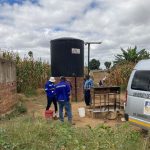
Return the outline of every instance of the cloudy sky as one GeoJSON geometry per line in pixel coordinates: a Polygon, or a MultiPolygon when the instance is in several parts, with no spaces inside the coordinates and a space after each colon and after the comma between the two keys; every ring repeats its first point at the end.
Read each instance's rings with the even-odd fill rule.
{"type": "MultiPolygon", "coordinates": [[[[100,45],[95,45],[91,46],[91,59],[93,58],[100,59],[101,65],[106,61],[113,61],[116,54],[120,53],[120,47],[125,49],[128,47],[137,45],[138,49],[146,48],[146,50],[150,50],[150,5],[150,0],[0,0],[0,48],[4,50],[11,50],[19,52],[22,57],[27,54],[29,50],[33,50],[34,57],[38,58],[40,57],[44,60],[49,60],[50,51],[49,48],[49,41],[56,38],[65,37],[73,37],[81,39],[85,41],[101,41],[104,42],[100,45]]],[[[87,59],[87,47],[85,47],[85,62],[87,59]]]]}

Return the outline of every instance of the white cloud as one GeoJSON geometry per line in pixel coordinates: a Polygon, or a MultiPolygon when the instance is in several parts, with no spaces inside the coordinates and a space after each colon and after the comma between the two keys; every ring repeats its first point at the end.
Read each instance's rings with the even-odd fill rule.
{"type": "MultiPolygon", "coordinates": [[[[82,39],[85,41],[100,41],[104,42],[100,45],[91,46],[91,58],[99,59],[102,63],[106,61],[113,61],[116,54],[120,52],[120,47],[125,48],[136,45],[140,48],[150,49],[149,42],[150,34],[150,11],[149,7],[150,5],[150,1],[148,0],[141,1],[141,0],[96,0],[54,0],[39,0],[38,4],[32,4],[29,0],[21,4],[15,4],[11,5],[7,3],[3,3],[0,0],[0,48],[10,49],[18,51],[23,57],[25,53],[27,54],[28,50],[32,50],[36,58],[41,57],[44,59],[49,59],[49,41],[52,39],[62,37],[73,37],[82,39]]],[[[85,47],[85,60],[87,60],[87,47],[85,47]]]]}

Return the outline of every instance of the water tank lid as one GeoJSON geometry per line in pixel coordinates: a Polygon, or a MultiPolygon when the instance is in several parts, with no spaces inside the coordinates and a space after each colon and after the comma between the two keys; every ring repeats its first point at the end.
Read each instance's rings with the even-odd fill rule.
{"type": "Polygon", "coordinates": [[[61,37],[63,38],[59,38],[51,40],[52,41],[57,41],[70,40],[76,40],[84,42],[83,40],[71,37],[61,37]]]}

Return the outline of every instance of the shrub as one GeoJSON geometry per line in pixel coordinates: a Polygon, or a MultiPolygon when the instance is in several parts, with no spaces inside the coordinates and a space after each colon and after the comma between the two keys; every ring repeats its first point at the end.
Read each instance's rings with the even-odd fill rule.
{"type": "Polygon", "coordinates": [[[29,87],[24,91],[25,96],[30,97],[37,95],[37,92],[35,88],[29,87]]]}
{"type": "Polygon", "coordinates": [[[24,103],[21,103],[17,105],[16,108],[16,112],[19,114],[23,114],[27,112],[27,108],[24,103]]]}

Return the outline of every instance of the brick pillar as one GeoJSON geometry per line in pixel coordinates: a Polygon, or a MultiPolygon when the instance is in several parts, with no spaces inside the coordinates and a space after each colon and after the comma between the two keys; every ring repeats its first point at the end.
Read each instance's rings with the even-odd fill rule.
{"type": "Polygon", "coordinates": [[[16,66],[12,61],[6,60],[2,58],[0,58],[0,115],[4,115],[5,113],[9,113],[17,102],[16,93],[16,86],[17,88],[16,81],[16,66]]]}
{"type": "Polygon", "coordinates": [[[16,93],[16,82],[8,82],[6,83],[0,83],[0,115],[4,114],[12,110],[12,109],[17,102],[16,93]]]}

